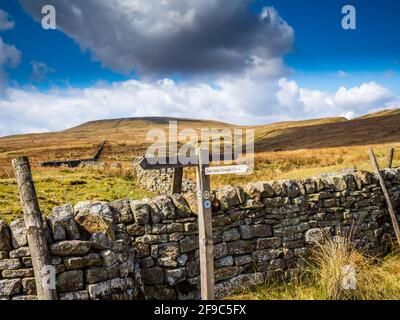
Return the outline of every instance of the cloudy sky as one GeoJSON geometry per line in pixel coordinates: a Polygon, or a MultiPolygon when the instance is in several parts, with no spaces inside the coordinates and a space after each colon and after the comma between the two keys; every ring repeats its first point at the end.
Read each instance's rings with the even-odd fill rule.
{"type": "Polygon", "coordinates": [[[285,120],[293,120],[332,116],[344,116],[351,118],[380,109],[400,107],[400,56],[399,21],[400,4],[399,0],[351,0],[357,11],[357,30],[344,30],[341,25],[343,7],[349,1],[333,0],[314,1],[272,0],[258,1],[238,0],[1,0],[0,5],[0,136],[21,133],[61,130],[91,120],[122,117],[149,116],[169,116],[213,119],[240,124],[259,124],[285,120]],[[57,30],[44,30],[41,23],[43,6],[49,4],[56,8],[57,30]]]}

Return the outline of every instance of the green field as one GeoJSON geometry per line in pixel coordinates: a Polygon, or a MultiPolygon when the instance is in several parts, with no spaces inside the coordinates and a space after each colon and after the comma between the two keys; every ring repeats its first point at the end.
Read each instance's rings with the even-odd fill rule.
{"type": "MultiPolygon", "coordinates": [[[[41,171],[37,171],[33,170],[33,175],[39,201],[43,214],[47,215],[51,213],[53,207],[64,204],[69,203],[74,205],[81,201],[89,200],[104,201],[112,201],[125,198],[140,199],[153,196],[152,194],[137,187],[135,177],[121,175],[119,176],[87,171],[82,169],[66,169],[59,171],[55,170],[41,171]]],[[[0,218],[8,222],[21,217],[22,215],[18,197],[18,191],[15,179],[0,179],[0,218]]]]}

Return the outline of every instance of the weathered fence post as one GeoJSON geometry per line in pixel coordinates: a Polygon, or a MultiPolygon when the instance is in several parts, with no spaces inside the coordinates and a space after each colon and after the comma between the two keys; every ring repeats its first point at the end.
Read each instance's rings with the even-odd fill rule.
{"type": "Polygon", "coordinates": [[[171,193],[174,194],[181,194],[182,192],[183,171],[183,167],[178,167],[180,168],[174,168],[173,178],[172,180],[171,193]]]}
{"type": "Polygon", "coordinates": [[[394,148],[391,148],[389,152],[388,163],[388,168],[392,168],[394,157],[394,152],[395,152],[394,148]]]}
{"type": "Polygon", "coordinates": [[[369,151],[369,155],[376,174],[377,174],[383,192],[385,197],[388,208],[389,213],[391,218],[395,233],[399,245],[400,247],[400,231],[397,218],[391,201],[390,196],[386,187],[384,179],[380,171],[380,169],[373,150],[371,148],[369,151]]]}
{"type": "Polygon", "coordinates": [[[201,296],[202,300],[215,300],[215,292],[214,285],[215,287],[214,264],[213,241],[212,218],[212,212],[210,198],[210,176],[205,175],[205,170],[208,166],[209,160],[209,153],[207,149],[198,149],[198,155],[199,161],[197,169],[198,210],[199,238],[200,267],[201,287],[201,296]]]}
{"type": "Polygon", "coordinates": [[[44,227],[41,213],[32,177],[30,165],[27,157],[20,157],[12,161],[18,186],[21,204],[24,216],[24,220],[27,234],[27,238],[30,250],[35,279],[37,294],[39,300],[57,300],[56,290],[51,288],[47,284],[47,275],[46,270],[50,264],[50,257],[44,233],[44,227]]]}

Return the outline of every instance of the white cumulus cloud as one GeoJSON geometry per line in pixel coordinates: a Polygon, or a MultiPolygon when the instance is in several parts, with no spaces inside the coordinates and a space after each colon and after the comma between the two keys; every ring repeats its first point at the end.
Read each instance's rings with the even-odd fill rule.
{"type": "Polygon", "coordinates": [[[15,22],[11,20],[7,12],[1,9],[0,10],[0,31],[9,30],[9,29],[13,29],[15,25],[15,22]]]}
{"type": "Polygon", "coordinates": [[[0,88],[2,88],[4,84],[4,81],[6,77],[6,74],[5,69],[8,67],[14,68],[15,67],[20,63],[21,55],[21,53],[15,46],[6,44],[3,40],[1,36],[0,38],[0,88]]]}
{"type": "Polygon", "coordinates": [[[65,89],[55,88],[46,92],[39,91],[34,88],[7,88],[4,95],[0,100],[0,135],[4,135],[27,132],[40,132],[61,130],[90,120],[123,117],[154,116],[170,116],[219,120],[233,123],[254,125],[274,121],[293,120],[342,115],[352,117],[389,107],[400,107],[400,99],[387,89],[373,82],[364,84],[353,88],[340,88],[335,92],[325,92],[301,88],[293,81],[282,79],[275,81],[269,80],[265,81],[253,80],[249,76],[228,81],[224,79],[215,83],[177,83],[170,79],[148,82],[133,80],[108,84],[103,83],[85,89],[72,87],[65,89]]]}

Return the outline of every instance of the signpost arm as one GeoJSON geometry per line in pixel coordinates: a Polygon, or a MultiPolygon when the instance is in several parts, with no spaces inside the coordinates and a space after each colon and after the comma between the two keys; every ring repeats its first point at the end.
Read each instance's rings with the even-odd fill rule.
{"type": "Polygon", "coordinates": [[[209,155],[207,149],[198,149],[199,164],[197,170],[198,207],[199,239],[200,267],[201,289],[201,296],[202,300],[215,300],[215,291],[214,266],[213,243],[212,220],[212,213],[211,206],[206,206],[204,201],[209,201],[209,199],[205,199],[204,195],[210,195],[210,177],[205,175],[205,168],[208,167],[208,159],[209,155]]]}

